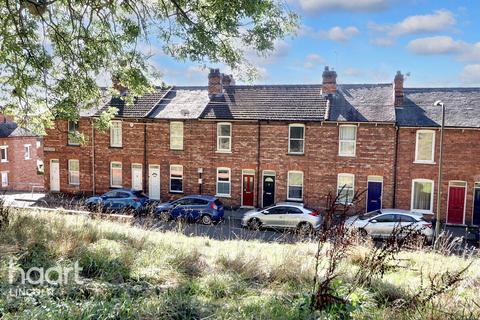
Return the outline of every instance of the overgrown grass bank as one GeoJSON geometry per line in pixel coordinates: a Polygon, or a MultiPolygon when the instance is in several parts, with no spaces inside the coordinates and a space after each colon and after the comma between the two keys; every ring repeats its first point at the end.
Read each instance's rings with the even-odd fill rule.
{"type": "MultiPolygon", "coordinates": [[[[406,252],[401,254],[402,261],[409,270],[398,269],[388,273],[384,278],[365,288],[356,288],[345,307],[326,310],[321,314],[312,312],[309,307],[316,251],[316,243],[283,244],[252,241],[218,241],[200,237],[188,237],[178,233],[148,231],[118,223],[95,220],[79,216],[67,216],[35,211],[20,211],[11,216],[9,225],[2,230],[0,236],[0,318],[5,319],[263,319],[312,319],[317,318],[342,319],[409,319],[414,318],[453,319],[480,318],[480,310],[478,302],[480,297],[480,261],[475,256],[467,259],[454,256],[449,257],[427,252],[406,252]],[[83,283],[57,287],[43,287],[28,296],[12,295],[8,271],[10,260],[25,270],[34,267],[71,266],[77,261],[83,269],[81,273],[83,283]],[[442,308],[433,309],[422,306],[398,307],[405,300],[424,286],[425,279],[446,269],[456,270],[465,266],[474,261],[460,287],[434,298],[432,303],[442,308]]],[[[358,247],[341,267],[343,276],[336,280],[335,289],[340,294],[347,288],[349,282],[369,248],[358,247]]]]}

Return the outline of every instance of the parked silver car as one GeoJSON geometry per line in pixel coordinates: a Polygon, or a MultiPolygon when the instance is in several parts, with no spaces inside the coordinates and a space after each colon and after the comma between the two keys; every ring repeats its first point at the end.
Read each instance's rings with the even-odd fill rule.
{"type": "Polygon", "coordinates": [[[282,202],[263,209],[254,209],[245,213],[242,220],[242,226],[254,229],[267,228],[278,228],[285,229],[296,228],[302,233],[309,233],[320,228],[321,219],[319,215],[315,210],[304,207],[303,204],[296,203],[282,202]]]}
{"type": "Polygon", "coordinates": [[[403,228],[410,227],[417,231],[430,243],[433,239],[433,232],[432,223],[425,220],[422,214],[406,210],[396,209],[381,209],[362,215],[354,216],[345,221],[345,225],[356,230],[363,236],[370,236],[374,238],[390,238],[395,228],[403,228]]]}

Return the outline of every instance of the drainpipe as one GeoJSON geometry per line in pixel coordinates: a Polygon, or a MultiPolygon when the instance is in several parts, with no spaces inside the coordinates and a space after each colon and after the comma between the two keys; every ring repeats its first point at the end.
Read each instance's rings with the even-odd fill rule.
{"type": "Polygon", "coordinates": [[[394,159],[393,178],[393,208],[396,208],[396,204],[397,196],[396,198],[397,186],[397,171],[398,167],[397,163],[398,159],[398,149],[399,131],[399,127],[395,125],[395,137],[394,146],[395,150],[394,155],[394,159]]]}
{"type": "Polygon", "coordinates": [[[261,134],[260,136],[261,125],[260,121],[258,121],[257,136],[257,175],[257,183],[256,187],[257,191],[257,199],[256,204],[258,209],[259,208],[260,198],[260,193],[259,195],[260,189],[260,176],[261,178],[260,171],[260,140],[261,134]]]}
{"type": "Polygon", "coordinates": [[[143,175],[143,191],[146,192],[147,186],[147,164],[148,166],[147,159],[147,122],[145,122],[144,125],[144,156],[143,175]]]}
{"type": "Polygon", "coordinates": [[[95,187],[96,182],[95,175],[95,136],[94,123],[94,119],[92,118],[91,117],[92,134],[91,132],[92,140],[92,195],[95,195],[96,192],[95,187]]]}

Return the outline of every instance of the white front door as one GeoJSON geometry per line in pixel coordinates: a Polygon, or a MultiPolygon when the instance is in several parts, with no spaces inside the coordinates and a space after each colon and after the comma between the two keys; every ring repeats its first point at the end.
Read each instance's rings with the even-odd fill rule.
{"type": "Polygon", "coordinates": [[[160,166],[158,165],[150,165],[149,168],[149,196],[151,199],[160,200],[160,166]]]}
{"type": "Polygon", "coordinates": [[[57,159],[51,159],[50,162],[50,191],[55,192],[59,192],[60,190],[60,179],[59,164],[59,160],[57,159]]]}
{"type": "Polygon", "coordinates": [[[139,190],[143,190],[142,171],[142,165],[140,164],[132,164],[132,189],[139,190]]]}

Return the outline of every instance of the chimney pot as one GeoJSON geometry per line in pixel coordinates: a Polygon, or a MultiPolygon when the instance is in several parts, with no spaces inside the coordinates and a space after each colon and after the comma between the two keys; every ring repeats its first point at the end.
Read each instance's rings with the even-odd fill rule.
{"type": "Polygon", "coordinates": [[[396,75],[395,76],[393,85],[394,97],[394,106],[397,107],[402,106],[404,102],[404,75],[400,72],[402,71],[397,71],[396,75]]]}
{"type": "Polygon", "coordinates": [[[322,78],[323,78],[322,85],[322,92],[324,95],[335,94],[337,90],[336,86],[337,84],[336,80],[337,78],[337,74],[334,70],[330,70],[328,66],[325,66],[324,73],[323,71],[322,78]]]}

